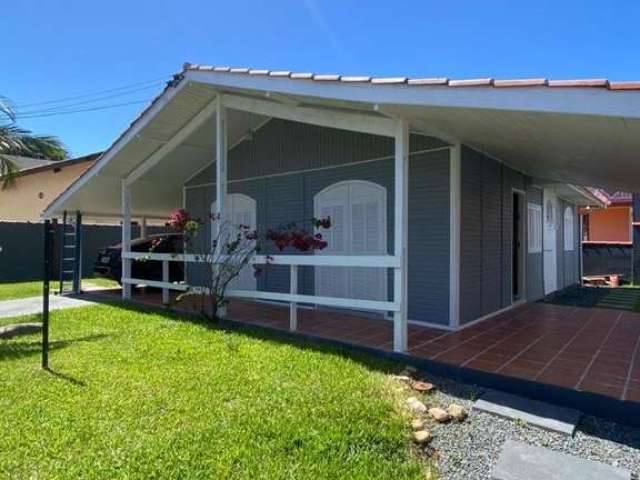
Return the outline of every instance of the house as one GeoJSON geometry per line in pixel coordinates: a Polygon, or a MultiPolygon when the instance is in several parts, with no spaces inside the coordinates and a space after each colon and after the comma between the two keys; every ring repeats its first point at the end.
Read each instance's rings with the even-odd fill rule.
{"type": "Polygon", "coordinates": [[[581,210],[583,222],[582,242],[610,242],[631,244],[632,240],[632,223],[633,219],[632,194],[628,192],[620,191],[609,192],[604,189],[591,188],[591,192],[603,202],[603,207],[595,208],[585,208],[581,210]]]}
{"type": "Polygon", "coordinates": [[[591,192],[602,201],[602,207],[581,208],[582,234],[583,266],[584,280],[590,283],[599,284],[618,285],[621,280],[627,282],[633,280],[633,251],[634,247],[633,230],[633,199],[631,193],[623,191],[610,191],[600,188],[590,188],[591,192]]]}
{"type": "MultiPolygon", "coordinates": [[[[248,279],[230,294],[237,298],[291,303],[291,328],[295,330],[298,303],[378,313],[394,322],[393,350],[406,351],[409,323],[456,331],[579,282],[581,265],[579,208],[603,203],[583,185],[595,183],[637,189],[640,169],[633,166],[640,146],[637,83],[596,80],[564,81],[543,80],[465,80],[356,77],[186,65],[168,86],[93,165],[46,209],[44,216],[51,219],[68,212],[123,218],[123,244],[128,250],[131,218],[167,216],[171,210],[182,206],[196,216],[231,213],[262,230],[292,221],[305,222],[315,215],[329,215],[334,225],[328,234],[329,248],[318,255],[273,255],[273,265],[262,278],[248,279]],[[601,140],[615,135],[617,143],[601,140]]],[[[175,258],[152,253],[150,260],[188,262],[187,283],[198,286],[199,268],[193,254],[175,258]]],[[[123,297],[131,297],[130,263],[140,255],[125,252],[123,297]]],[[[185,289],[185,285],[154,282],[163,289],[185,289]]],[[[211,240],[208,232],[200,238],[205,244],[211,240]]],[[[254,263],[265,263],[265,256],[258,256],[254,263]]]]}
{"type": "Polygon", "coordinates": [[[40,222],[42,212],[50,202],[58,196],[86,170],[95,162],[99,154],[92,154],[80,157],[61,161],[55,161],[16,156],[7,156],[15,164],[18,170],[14,185],[10,188],[0,189],[0,221],[7,222],[40,222]]]}
{"type": "MultiPolygon", "coordinates": [[[[227,294],[232,298],[225,316],[228,322],[256,324],[368,349],[465,381],[563,405],[627,423],[640,420],[640,358],[640,313],[535,302],[579,281],[581,268],[579,208],[604,206],[602,200],[584,185],[598,185],[611,191],[640,189],[640,83],[599,80],[392,78],[316,74],[187,64],[92,166],[47,207],[42,215],[49,220],[76,213],[86,220],[109,217],[122,219],[123,298],[157,304],[170,302],[172,294],[203,285],[203,264],[194,247],[180,255],[131,251],[131,224],[143,218],[165,218],[177,207],[205,220],[212,213],[264,230],[294,221],[310,228],[310,217],[330,216],[333,226],[326,233],[328,248],[315,254],[268,250],[253,258],[254,265],[271,264],[259,278],[244,274],[227,294]],[[138,260],[161,262],[165,273],[163,281],[131,278],[131,263],[138,260]],[[186,263],[186,282],[169,283],[169,261],[186,263]],[[131,286],[145,284],[162,289],[162,297],[131,286]]],[[[205,248],[211,243],[207,224],[197,238],[205,248]]]]}
{"type": "MultiPolygon", "coordinates": [[[[66,189],[94,164],[100,153],[96,153],[72,159],[59,161],[16,156],[7,156],[16,166],[18,171],[14,182],[10,187],[0,190],[0,282],[11,282],[41,279],[43,262],[41,214],[43,209],[66,189]]],[[[83,266],[78,272],[90,273],[98,250],[106,245],[117,242],[120,236],[119,219],[115,226],[107,219],[94,218],[91,225],[85,225],[82,246],[84,250],[83,266]]],[[[64,256],[57,255],[56,265],[64,258],[70,258],[74,256],[68,252],[64,256]]],[[[71,269],[69,259],[61,269],[71,269]]],[[[66,230],[74,228],[70,224],[66,230]]]]}

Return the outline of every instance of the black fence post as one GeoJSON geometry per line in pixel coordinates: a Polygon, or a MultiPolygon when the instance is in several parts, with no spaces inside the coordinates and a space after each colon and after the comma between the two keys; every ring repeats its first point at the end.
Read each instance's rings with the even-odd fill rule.
{"type": "Polygon", "coordinates": [[[82,259],[82,214],[78,211],[76,212],[75,229],[75,241],[73,271],[73,282],[72,289],[74,294],[80,294],[81,292],[82,259]]]}
{"type": "Polygon", "coordinates": [[[52,254],[52,236],[53,234],[50,221],[45,219],[44,226],[44,255],[43,290],[42,330],[42,369],[49,369],[49,300],[52,254]]]}

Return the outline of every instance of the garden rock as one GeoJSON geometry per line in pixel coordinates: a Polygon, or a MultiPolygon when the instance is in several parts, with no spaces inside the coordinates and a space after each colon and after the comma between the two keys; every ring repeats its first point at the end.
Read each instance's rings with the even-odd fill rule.
{"type": "Polygon", "coordinates": [[[411,388],[419,392],[426,393],[430,392],[434,387],[434,385],[428,382],[420,381],[416,381],[412,383],[411,388]]]}
{"type": "Polygon", "coordinates": [[[427,407],[420,401],[417,398],[413,397],[409,397],[406,401],[406,405],[408,409],[412,412],[417,413],[423,413],[427,411],[427,407]]]}
{"type": "Polygon", "coordinates": [[[447,409],[447,413],[449,414],[451,418],[459,422],[463,421],[467,418],[467,413],[464,408],[457,404],[451,403],[447,409]]]}
{"type": "Polygon", "coordinates": [[[425,421],[422,419],[414,419],[413,421],[412,419],[411,426],[414,431],[424,430],[423,429],[425,426],[425,421]]]}
{"type": "Polygon", "coordinates": [[[422,430],[414,432],[413,437],[415,443],[419,445],[424,445],[429,443],[432,439],[433,438],[431,433],[427,430],[422,430]]]}
{"type": "Polygon", "coordinates": [[[402,382],[409,383],[412,381],[411,377],[410,377],[406,375],[394,375],[391,377],[395,380],[402,382]]]}
{"type": "Polygon", "coordinates": [[[39,323],[24,323],[20,324],[8,325],[0,328],[0,339],[10,339],[16,336],[33,334],[41,331],[42,325],[39,323]]]}
{"type": "Polygon", "coordinates": [[[447,411],[441,408],[437,407],[433,407],[428,410],[428,412],[434,420],[435,420],[440,423],[444,423],[448,422],[451,418],[451,417],[447,411]]]}

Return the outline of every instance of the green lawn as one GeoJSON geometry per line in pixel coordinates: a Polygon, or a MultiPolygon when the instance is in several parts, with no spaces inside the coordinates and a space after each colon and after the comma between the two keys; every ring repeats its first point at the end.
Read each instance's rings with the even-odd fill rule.
{"type": "MultiPolygon", "coordinates": [[[[0,301],[5,300],[24,298],[42,295],[42,281],[31,281],[29,282],[5,283],[0,283],[0,301]]],[[[107,288],[117,287],[118,283],[114,281],[102,278],[89,278],[87,279],[83,279],[83,286],[95,286],[107,288]]],[[[54,281],[51,284],[51,291],[57,291],[59,283],[54,281]]]]}
{"type": "MultiPolygon", "coordinates": [[[[52,312],[52,374],[40,369],[39,335],[0,342],[0,478],[17,479],[362,479],[424,479],[427,465],[412,453],[408,420],[400,408],[403,394],[387,374],[400,366],[338,350],[285,340],[254,330],[224,331],[161,312],[105,305],[52,312]]],[[[17,320],[0,319],[2,325],[17,320]]]]}

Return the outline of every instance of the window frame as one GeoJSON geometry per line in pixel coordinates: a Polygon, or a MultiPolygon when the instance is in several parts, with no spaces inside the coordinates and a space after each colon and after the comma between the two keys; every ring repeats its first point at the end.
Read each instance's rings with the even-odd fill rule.
{"type": "Polygon", "coordinates": [[[530,254],[535,254],[542,253],[543,249],[543,243],[542,232],[543,228],[542,223],[543,219],[542,214],[542,206],[536,203],[528,202],[527,205],[527,252],[530,254]],[[534,212],[535,218],[532,219],[531,212],[534,212]]]}
{"type": "Polygon", "coordinates": [[[564,251],[567,252],[574,251],[575,249],[574,241],[575,231],[575,221],[574,208],[569,205],[565,207],[563,214],[563,241],[564,251]],[[570,226],[570,232],[567,231],[570,226]]]}

